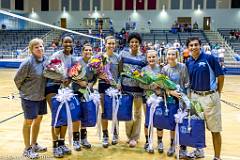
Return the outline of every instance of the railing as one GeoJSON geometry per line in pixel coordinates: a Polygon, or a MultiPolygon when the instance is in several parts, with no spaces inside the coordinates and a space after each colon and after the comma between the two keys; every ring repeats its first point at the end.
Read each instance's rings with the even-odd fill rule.
{"type": "Polygon", "coordinates": [[[235,54],[234,56],[235,53],[232,47],[230,47],[230,46],[223,36],[224,35],[222,35],[218,32],[216,32],[218,37],[224,42],[225,49],[226,47],[230,52],[231,57],[235,60],[235,54]]]}

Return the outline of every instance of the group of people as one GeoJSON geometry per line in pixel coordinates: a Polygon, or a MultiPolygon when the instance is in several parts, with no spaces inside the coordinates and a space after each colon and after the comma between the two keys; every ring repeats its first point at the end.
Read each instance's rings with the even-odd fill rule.
{"type": "Polygon", "coordinates": [[[193,26],[189,23],[180,23],[176,21],[175,21],[173,25],[172,23],[171,31],[172,33],[183,32],[191,32],[193,30],[197,30],[199,29],[198,24],[196,21],[193,25],[193,26]]]}
{"type": "MultiPolygon", "coordinates": [[[[175,47],[168,48],[166,54],[166,65],[159,64],[158,52],[153,49],[148,49],[144,55],[140,50],[142,40],[139,33],[131,33],[128,37],[129,50],[122,50],[119,54],[114,52],[116,47],[116,41],[114,37],[110,36],[105,38],[105,53],[100,53],[106,56],[110,65],[110,71],[114,79],[117,83],[116,88],[121,91],[134,96],[133,103],[133,120],[126,122],[126,133],[128,140],[129,147],[136,147],[140,137],[141,130],[142,108],[146,111],[147,90],[153,91],[156,95],[161,97],[165,95],[174,97],[176,104],[182,95],[176,90],[165,90],[155,83],[148,85],[144,85],[129,77],[121,76],[121,73],[129,69],[136,69],[148,72],[154,74],[166,74],[172,81],[180,86],[190,98],[196,99],[201,103],[204,108],[205,121],[208,129],[212,134],[214,150],[214,160],[220,160],[221,142],[221,133],[222,128],[221,119],[221,111],[220,98],[224,80],[223,72],[217,60],[211,55],[205,54],[201,47],[201,42],[198,37],[191,37],[187,40],[186,45],[191,53],[191,57],[187,60],[185,64],[178,62],[179,52],[175,47]]],[[[29,46],[30,56],[22,63],[15,76],[14,80],[21,96],[22,108],[24,112],[23,135],[25,147],[23,155],[29,158],[39,158],[38,152],[47,150],[47,148],[41,146],[37,143],[37,139],[43,115],[47,114],[47,103],[52,109],[51,98],[56,95],[60,87],[71,87],[80,99],[84,96],[78,92],[80,88],[92,88],[98,79],[98,92],[100,93],[101,105],[103,109],[103,98],[106,90],[112,86],[106,81],[106,77],[102,76],[97,77],[88,71],[88,63],[93,55],[93,47],[89,44],[85,44],[82,49],[82,54],[80,58],[76,58],[72,56],[74,40],[72,36],[67,35],[62,38],[63,50],[58,51],[50,56],[60,59],[67,70],[77,62],[81,64],[86,72],[85,79],[72,82],[68,77],[60,81],[45,78],[43,74],[45,65],[49,59],[44,56],[44,45],[42,40],[37,38],[30,41],[29,46]]],[[[72,153],[65,143],[65,137],[67,126],[56,127],[52,126],[52,132],[53,156],[59,158],[72,153]]],[[[87,128],[81,126],[81,121],[78,119],[73,122],[73,148],[77,151],[81,150],[81,147],[88,148],[92,147],[87,138],[87,128]]],[[[180,146],[180,158],[204,158],[203,148],[197,148],[190,155],[187,151],[187,146],[180,146]]],[[[102,130],[103,134],[102,141],[102,147],[109,148],[108,119],[102,119],[102,130]]],[[[157,128],[158,153],[163,153],[164,149],[163,138],[163,128],[157,128]]],[[[170,147],[167,152],[167,156],[173,156],[175,152],[175,147],[174,130],[172,130],[170,136],[170,147]]],[[[153,149],[149,147],[149,143],[147,126],[146,123],[144,133],[146,138],[146,142],[143,149],[150,153],[154,153],[153,149]]],[[[118,142],[118,133],[115,127],[111,144],[115,146],[118,142]]]]}
{"type": "Polygon", "coordinates": [[[240,35],[240,31],[238,30],[232,30],[229,32],[230,36],[229,35],[230,40],[234,39],[232,40],[236,39],[234,40],[239,40],[240,35]]]}

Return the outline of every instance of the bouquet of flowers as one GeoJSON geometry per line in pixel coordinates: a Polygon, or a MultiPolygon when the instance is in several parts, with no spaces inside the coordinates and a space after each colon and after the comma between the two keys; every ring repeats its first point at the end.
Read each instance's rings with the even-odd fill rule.
{"type": "Polygon", "coordinates": [[[112,76],[111,72],[110,71],[110,65],[107,60],[107,57],[106,57],[102,55],[98,55],[90,59],[89,63],[88,64],[88,65],[92,71],[96,74],[97,74],[98,77],[104,80],[108,83],[114,86],[116,86],[116,83],[112,76]]]}
{"type": "Polygon", "coordinates": [[[191,107],[190,112],[191,118],[196,119],[204,119],[204,111],[202,106],[201,103],[195,100],[191,100],[191,107]]]}
{"type": "Polygon", "coordinates": [[[84,79],[85,74],[85,70],[83,70],[81,65],[79,64],[81,63],[76,63],[75,65],[70,68],[68,72],[68,76],[73,80],[75,81],[84,79]]]}
{"type": "Polygon", "coordinates": [[[56,59],[51,59],[48,63],[44,69],[44,73],[43,73],[45,77],[56,80],[64,80],[62,79],[66,78],[67,74],[66,76],[66,70],[62,61],[58,59],[54,58],[56,59]]]}
{"type": "Polygon", "coordinates": [[[130,78],[134,79],[146,85],[149,85],[154,82],[154,83],[158,84],[161,88],[166,89],[174,90],[177,89],[177,85],[169,79],[166,75],[160,74],[155,75],[151,74],[148,72],[139,71],[138,69],[132,69],[134,70],[128,69],[120,75],[124,76],[123,75],[130,78]]]}

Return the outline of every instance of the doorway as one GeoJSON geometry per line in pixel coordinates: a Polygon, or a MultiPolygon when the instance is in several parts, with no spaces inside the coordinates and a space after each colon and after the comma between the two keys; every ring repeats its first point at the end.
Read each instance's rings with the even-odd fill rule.
{"type": "Polygon", "coordinates": [[[61,18],[61,23],[60,23],[62,28],[66,28],[67,26],[67,22],[66,18],[61,18]]]}
{"type": "Polygon", "coordinates": [[[210,26],[211,22],[211,17],[204,17],[203,22],[203,29],[206,30],[210,30],[211,28],[211,24],[210,26]]]}

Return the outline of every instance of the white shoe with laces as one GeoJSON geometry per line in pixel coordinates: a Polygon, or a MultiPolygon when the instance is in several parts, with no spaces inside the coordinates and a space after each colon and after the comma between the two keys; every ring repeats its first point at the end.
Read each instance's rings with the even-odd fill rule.
{"type": "Polygon", "coordinates": [[[28,158],[31,159],[38,159],[39,158],[39,154],[33,151],[32,147],[28,147],[30,148],[24,150],[23,155],[23,156],[28,158]]]}
{"type": "Polygon", "coordinates": [[[203,158],[205,157],[204,152],[204,150],[202,149],[198,149],[194,150],[191,154],[190,152],[190,156],[196,158],[194,159],[203,158]]]}
{"type": "Polygon", "coordinates": [[[34,152],[46,152],[47,151],[47,147],[40,146],[37,142],[36,144],[32,145],[32,148],[34,152]]]}

